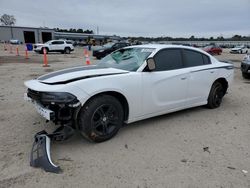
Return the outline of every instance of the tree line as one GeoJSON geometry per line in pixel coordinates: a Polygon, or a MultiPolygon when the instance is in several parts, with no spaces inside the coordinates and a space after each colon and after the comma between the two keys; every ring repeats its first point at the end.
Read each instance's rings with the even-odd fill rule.
{"type": "Polygon", "coordinates": [[[182,37],[175,37],[177,38],[171,37],[137,37],[126,37],[123,39],[127,39],[127,38],[131,39],[135,41],[135,40],[142,41],[154,41],[158,42],[163,41],[250,41],[250,36],[249,36],[233,35],[235,36],[224,38],[223,36],[215,37],[198,37],[192,36],[188,38],[182,37]]]}
{"type": "MultiPolygon", "coordinates": [[[[188,38],[180,37],[175,38],[167,36],[165,37],[124,37],[124,39],[128,39],[128,38],[135,41],[135,40],[142,41],[250,41],[250,35],[248,36],[234,35],[234,36],[226,38],[223,37],[223,36],[204,38],[206,37],[198,37],[192,36],[188,38]]],[[[1,21],[2,25],[7,25],[11,26],[15,25],[16,21],[15,17],[13,15],[3,14],[0,18],[0,23],[1,21]]],[[[82,28],[77,29],[73,28],[67,29],[53,28],[58,32],[62,32],[79,33],[94,34],[94,31],[89,29],[85,30],[81,29],[82,28]]]]}
{"type": "Polygon", "coordinates": [[[65,29],[55,28],[53,29],[57,32],[63,32],[78,33],[83,33],[90,34],[94,34],[93,30],[88,30],[90,29],[85,30],[81,29],[73,29],[75,28],[65,29]]]}

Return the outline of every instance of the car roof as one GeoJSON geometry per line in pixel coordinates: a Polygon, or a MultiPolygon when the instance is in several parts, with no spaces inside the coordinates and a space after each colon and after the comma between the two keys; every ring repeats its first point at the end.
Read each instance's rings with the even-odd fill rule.
{"type": "Polygon", "coordinates": [[[162,49],[169,48],[177,48],[188,49],[198,51],[204,53],[205,53],[205,51],[201,49],[194,47],[181,45],[165,44],[144,44],[142,45],[135,45],[127,47],[125,48],[132,48],[130,47],[139,48],[155,48],[157,51],[162,49]]]}

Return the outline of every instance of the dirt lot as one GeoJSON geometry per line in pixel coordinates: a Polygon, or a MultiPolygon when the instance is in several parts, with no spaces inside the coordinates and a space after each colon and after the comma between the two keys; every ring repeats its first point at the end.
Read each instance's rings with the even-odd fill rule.
{"type": "MultiPolygon", "coordinates": [[[[250,188],[250,95],[250,81],[242,79],[239,68],[243,55],[230,55],[227,50],[221,55],[215,57],[225,60],[232,60],[235,66],[235,79],[224,99],[222,106],[217,109],[211,110],[201,107],[191,109],[138,122],[122,128],[117,136],[108,142],[97,144],[91,143],[83,139],[77,134],[71,139],[62,143],[53,143],[52,148],[52,159],[64,169],[63,174],[55,174],[47,173],[40,169],[36,169],[29,166],[29,156],[34,134],[45,128],[51,130],[55,126],[50,123],[45,123],[44,119],[39,116],[31,104],[24,102],[23,97],[25,89],[23,82],[49,72],[68,67],[84,65],[83,48],[77,48],[75,52],[69,55],[57,54],[48,54],[50,67],[46,68],[42,67],[43,55],[30,53],[30,59],[25,60],[23,47],[19,49],[21,56],[18,57],[4,50],[1,44],[0,49],[0,129],[0,187],[126,187],[130,188],[153,187],[177,187],[198,188],[202,187],[237,188],[250,188]],[[242,169],[249,172],[243,174],[242,169]]],[[[91,59],[92,63],[96,60],[91,59]]]]}

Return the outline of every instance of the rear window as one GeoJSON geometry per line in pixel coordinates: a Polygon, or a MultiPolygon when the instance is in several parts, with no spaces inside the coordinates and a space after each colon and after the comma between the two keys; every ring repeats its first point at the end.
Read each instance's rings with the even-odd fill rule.
{"type": "Polygon", "coordinates": [[[66,41],[67,44],[72,44],[72,42],[70,41],[66,41]]]}
{"type": "Polygon", "coordinates": [[[54,41],[50,44],[55,45],[64,44],[64,41],[54,41]]]}
{"type": "Polygon", "coordinates": [[[210,64],[211,64],[210,58],[206,55],[203,54],[203,62],[205,65],[210,64]]]}
{"type": "Polygon", "coordinates": [[[192,67],[197,66],[206,65],[211,63],[209,57],[199,52],[191,50],[188,50],[184,49],[183,52],[184,57],[185,61],[185,67],[192,67]]]}

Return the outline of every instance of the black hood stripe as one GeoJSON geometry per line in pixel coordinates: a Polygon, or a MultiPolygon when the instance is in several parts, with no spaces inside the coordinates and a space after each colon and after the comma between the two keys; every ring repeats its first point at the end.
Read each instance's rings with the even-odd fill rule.
{"type": "Polygon", "coordinates": [[[77,72],[86,70],[101,69],[107,68],[109,67],[93,66],[82,66],[84,67],[79,67],[68,69],[55,72],[42,76],[38,78],[39,81],[43,81],[47,79],[49,79],[53,77],[58,76],[63,74],[77,72]]]}
{"type": "Polygon", "coordinates": [[[42,83],[50,85],[55,85],[66,84],[77,81],[85,79],[93,78],[97,77],[108,76],[112,75],[125,74],[130,73],[128,72],[124,72],[120,73],[115,73],[105,74],[93,75],[80,77],[72,79],[71,79],[64,81],[55,82],[51,83],[41,82],[42,83]]]}

